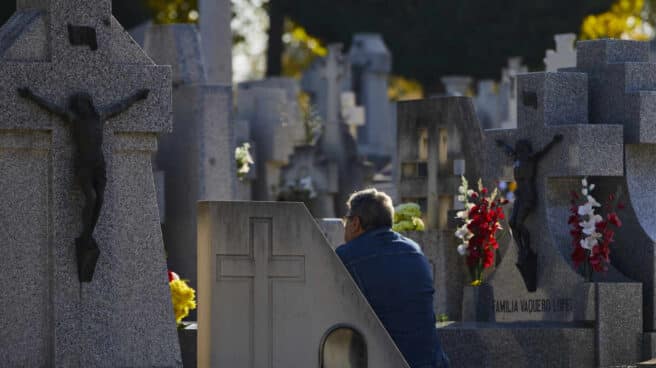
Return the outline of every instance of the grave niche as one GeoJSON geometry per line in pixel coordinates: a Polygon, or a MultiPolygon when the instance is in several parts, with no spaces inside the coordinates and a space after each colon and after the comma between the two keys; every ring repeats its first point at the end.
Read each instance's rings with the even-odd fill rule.
{"type": "Polygon", "coordinates": [[[349,326],[343,325],[339,325],[330,329],[324,338],[321,345],[320,356],[321,368],[367,368],[367,349],[366,342],[363,335],[355,329],[349,326]]]}

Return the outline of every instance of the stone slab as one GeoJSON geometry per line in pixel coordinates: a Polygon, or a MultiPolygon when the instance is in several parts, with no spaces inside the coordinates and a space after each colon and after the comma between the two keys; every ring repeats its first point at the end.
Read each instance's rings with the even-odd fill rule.
{"type": "Polygon", "coordinates": [[[574,368],[595,366],[594,329],[583,325],[546,323],[509,323],[505,324],[463,323],[454,323],[438,330],[442,345],[450,360],[452,368],[467,367],[496,368],[515,367],[558,368],[569,367],[574,368]]]}
{"type": "Polygon", "coordinates": [[[602,367],[633,363],[641,360],[642,354],[643,323],[642,318],[642,286],[638,283],[595,283],[595,321],[595,339],[597,350],[597,364],[602,367]]]}
{"type": "Polygon", "coordinates": [[[409,367],[308,211],[299,203],[229,202],[200,202],[199,207],[198,232],[199,278],[198,364],[204,367],[318,367],[324,339],[335,327],[349,327],[363,335],[367,351],[368,367],[409,367]]]}

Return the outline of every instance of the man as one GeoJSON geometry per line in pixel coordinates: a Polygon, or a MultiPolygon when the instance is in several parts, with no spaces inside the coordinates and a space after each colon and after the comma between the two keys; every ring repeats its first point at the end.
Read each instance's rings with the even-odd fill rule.
{"type": "Polygon", "coordinates": [[[441,347],[435,325],[435,317],[433,309],[433,279],[428,261],[416,243],[391,230],[394,212],[392,202],[389,196],[374,189],[369,189],[352,194],[347,203],[348,213],[345,219],[345,243],[335,250],[412,368],[424,368],[449,367],[448,360],[441,347]]]}

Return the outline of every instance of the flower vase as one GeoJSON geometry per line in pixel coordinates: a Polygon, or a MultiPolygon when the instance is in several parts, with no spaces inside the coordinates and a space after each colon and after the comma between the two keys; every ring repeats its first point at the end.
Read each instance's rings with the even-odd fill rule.
{"type": "Polygon", "coordinates": [[[477,287],[481,285],[482,285],[483,269],[483,267],[481,263],[477,264],[477,265],[469,267],[469,271],[471,279],[470,286],[477,287]]]}
{"type": "Polygon", "coordinates": [[[177,329],[181,352],[182,362],[184,367],[197,367],[197,322],[190,323],[184,322],[182,328],[177,329]]]}
{"type": "Polygon", "coordinates": [[[585,251],[586,255],[585,260],[582,264],[582,271],[584,278],[586,282],[592,282],[593,270],[592,266],[590,264],[590,253],[592,253],[588,250],[585,251]]]}
{"type": "Polygon", "coordinates": [[[463,298],[461,311],[462,315],[462,321],[487,322],[495,321],[494,314],[494,296],[492,286],[486,283],[481,283],[477,286],[465,286],[463,292],[463,298]]]}

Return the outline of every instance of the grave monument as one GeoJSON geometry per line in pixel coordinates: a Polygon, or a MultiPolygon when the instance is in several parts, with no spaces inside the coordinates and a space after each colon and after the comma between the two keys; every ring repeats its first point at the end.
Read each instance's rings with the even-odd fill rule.
{"type": "MultiPolygon", "coordinates": [[[[0,319],[0,360],[4,366],[107,367],[124,366],[182,366],[167,278],[151,160],[151,155],[157,150],[157,134],[171,129],[171,68],[156,66],[133,41],[111,14],[111,2],[107,0],[18,0],[16,13],[0,30],[0,67],[3,80],[0,89],[0,183],[5,193],[0,205],[0,243],[6,248],[0,266],[11,287],[5,289],[0,299],[3,309],[0,319]],[[76,180],[76,162],[85,151],[71,135],[77,131],[56,115],[19,96],[18,88],[26,88],[55,106],[64,107],[71,95],[81,96],[77,111],[93,112],[88,103],[93,99],[93,107],[109,106],[140,90],[149,90],[148,98],[111,111],[122,113],[110,118],[102,125],[91,125],[102,138],[102,155],[105,166],[106,186],[100,170],[93,174],[95,200],[104,195],[93,237],[100,251],[92,281],[83,283],[78,280],[75,241],[84,227],[85,181],[76,180]]],[[[86,119],[83,113],[70,120],[86,119]]]]}
{"type": "MultiPolygon", "coordinates": [[[[489,130],[484,133],[481,174],[486,183],[512,179],[512,164],[498,144],[499,140],[514,146],[519,141],[529,142],[536,150],[546,146],[556,137],[562,136],[562,142],[550,145],[550,150],[538,164],[535,173],[535,207],[523,223],[530,236],[530,248],[537,254],[536,290],[528,289],[515,265],[519,256],[516,241],[502,242],[496,266],[488,277],[486,286],[463,301],[463,311],[475,303],[480,306],[471,318],[477,323],[460,322],[440,330],[443,343],[452,360],[466,366],[474,364],[484,366],[609,366],[635,363],[652,356],[653,332],[653,272],[648,272],[654,261],[649,233],[652,207],[645,191],[652,190],[650,150],[654,137],[651,127],[653,98],[651,90],[653,64],[648,63],[648,44],[633,41],[599,40],[578,43],[577,66],[566,71],[524,74],[517,77],[518,125],[516,129],[489,130]],[[607,273],[595,273],[590,283],[574,268],[570,255],[572,251],[568,222],[571,190],[580,190],[582,177],[589,177],[597,186],[595,197],[603,198],[620,187],[625,194],[626,210],[621,214],[624,225],[617,232],[616,241],[612,245],[611,264],[607,273]],[[463,339],[474,343],[465,351],[457,346],[463,339]]],[[[522,235],[514,233],[515,240],[522,235]]]]}
{"type": "Polygon", "coordinates": [[[409,366],[308,211],[299,203],[227,202],[200,202],[199,206],[198,233],[199,261],[198,362],[201,367],[358,367],[401,368],[409,366]]]}

